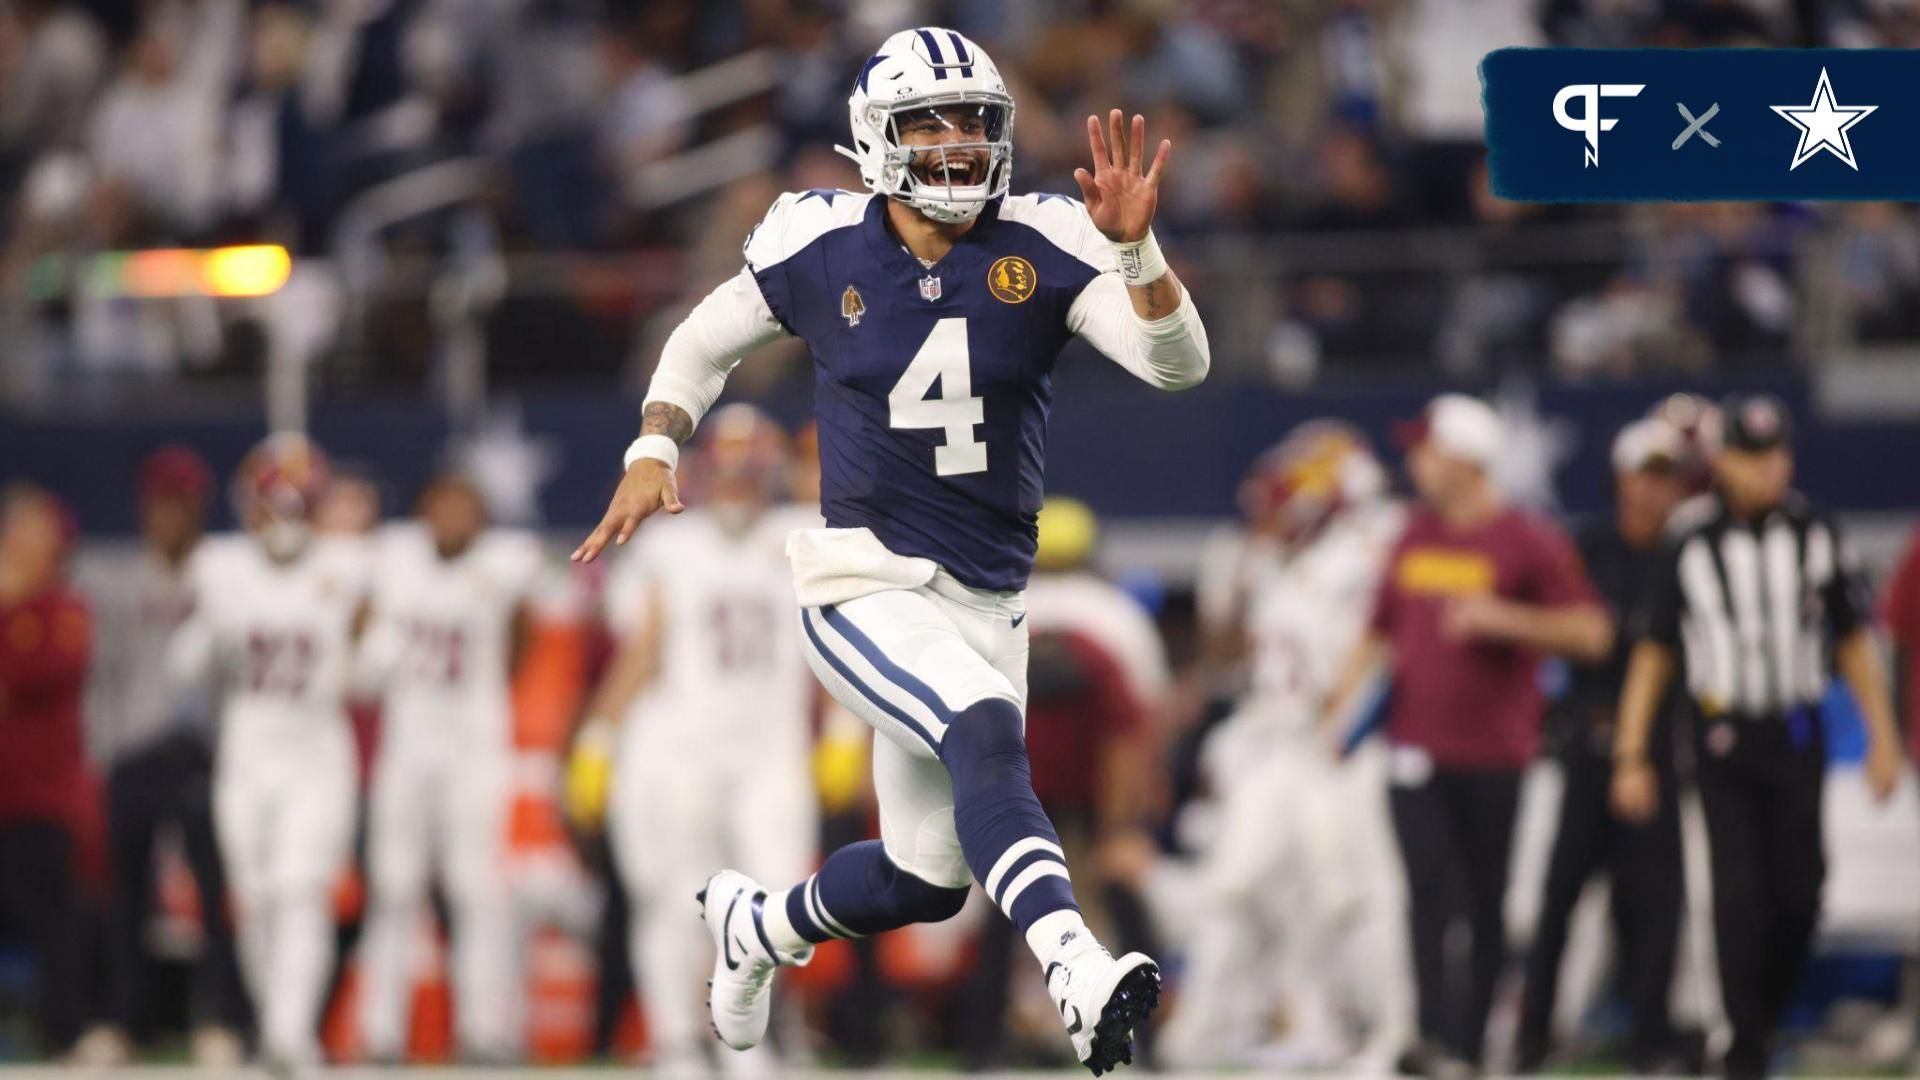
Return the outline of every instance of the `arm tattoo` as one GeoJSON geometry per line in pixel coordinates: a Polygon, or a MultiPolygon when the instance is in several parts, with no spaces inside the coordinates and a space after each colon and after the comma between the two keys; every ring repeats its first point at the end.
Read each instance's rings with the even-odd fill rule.
{"type": "Polygon", "coordinates": [[[1141,300],[1145,310],[1139,312],[1147,320],[1157,320],[1170,313],[1177,305],[1176,298],[1170,294],[1174,291],[1169,287],[1171,274],[1160,278],[1144,286],[1133,287],[1131,291],[1141,300]]]}
{"type": "Polygon", "coordinates": [[[668,435],[676,444],[684,444],[690,437],[694,428],[693,420],[686,411],[675,405],[666,402],[656,401],[644,405],[641,435],[658,434],[668,435]]]}

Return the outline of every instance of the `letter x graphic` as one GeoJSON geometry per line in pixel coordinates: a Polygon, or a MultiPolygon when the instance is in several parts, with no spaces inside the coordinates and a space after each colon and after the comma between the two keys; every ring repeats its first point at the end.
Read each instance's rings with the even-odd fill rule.
{"type": "Polygon", "coordinates": [[[1677,150],[1696,133],[1711,147],[1717,148],[1721,143],[1718,139],[1705,129],[1704,125],[1718,113],[1719,105],[1715,102],[1697,119],[1684,104],[1676,102],[1676,107],[1688,125],[1672,143],[1672,149],[1677,150]]]}

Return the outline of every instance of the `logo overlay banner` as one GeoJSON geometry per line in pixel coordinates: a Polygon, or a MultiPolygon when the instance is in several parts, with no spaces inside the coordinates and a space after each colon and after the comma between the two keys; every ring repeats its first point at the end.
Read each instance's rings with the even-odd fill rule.
{"type": "Polygon", "coordinates": [[[1501,198],[1532,202],[1899,200],[1920,199],[1920,91],[1920,50],[1668,49],[1620,50],[1509,48],[1489,53],[1480,64],[1491,189],[1501,198]]]}

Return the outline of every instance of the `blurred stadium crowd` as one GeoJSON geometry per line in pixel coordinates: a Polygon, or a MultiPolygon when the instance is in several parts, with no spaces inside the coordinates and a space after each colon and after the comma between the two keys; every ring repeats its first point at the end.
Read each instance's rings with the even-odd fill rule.
{"type": "Polygon", "coordinates": [[[443,374],[427,339],[452,309],[473,311],[499,381],[640,370],[684,306],[731,270],[739,239],[778,190],[854,185],[850,169],[827,148],[844,137],[848,74],[891,27],[945,20],[1001,56],[1018,101],[1016,190],[1069,191],[1079,117],[1107,102],[1130,102],[1181,147],[1160,217],[1190,280],[1234,309],[1226,374],[1300,384],[1328,374],[1439,367],[1456,376],[1544,368],[1581,378],[1805,360],[1835,341],[1909,340],[1920,281],[1920,233],[1908,209],[1881,204],[1826,211],[1764,206],[1528,207],[1491,199],[1481,163],[1477,76],[1465,59],[1504,45],[1906,45],[1917,33],[1909,6],[1868,0],[1364,0],[1279,2],[806,0],[273,3],[226,0],[19,0],[0,11],[0,185],[16,393],[29,399],[62,373],[247,372],[278,344],[322,362],[322,384],[418,386],[443,374]],[[295,291],[309,315],[136,302],[57,255],[243,241],[284,243],[308,269],[295,291]]]}

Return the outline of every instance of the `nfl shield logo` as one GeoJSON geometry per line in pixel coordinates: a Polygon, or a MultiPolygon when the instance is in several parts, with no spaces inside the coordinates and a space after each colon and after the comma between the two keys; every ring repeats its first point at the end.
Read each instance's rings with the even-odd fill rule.
{"type": "Polygon", "coordinates": [[[931,302],[940,299],[942,292],[941,278],[934,276],[926,276],[919,281],[920,294],[924,300],[931,302]]]}

